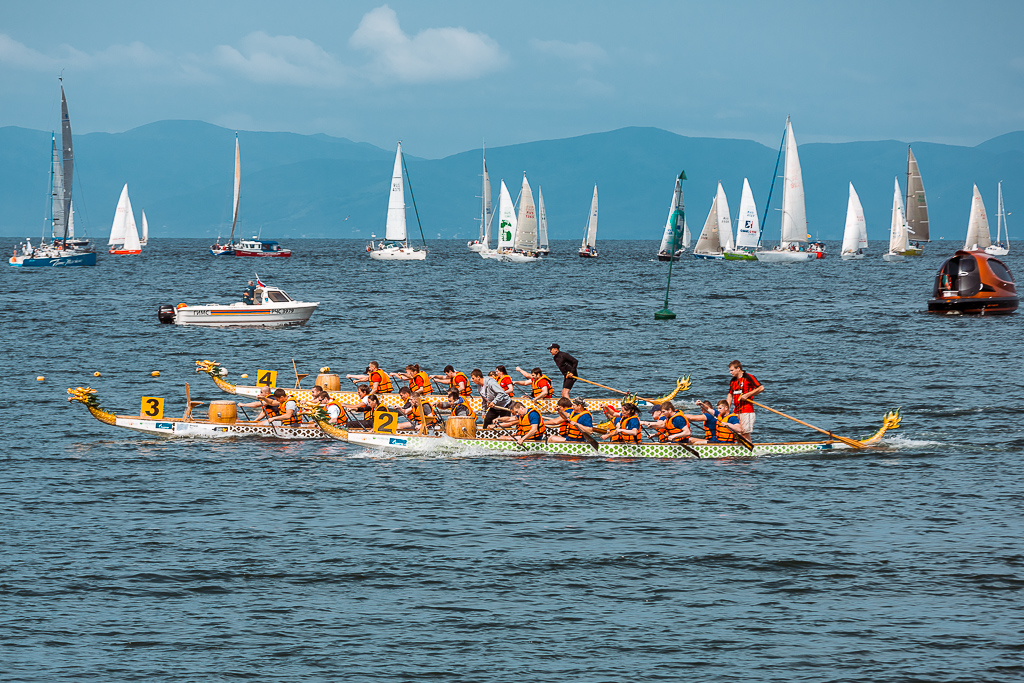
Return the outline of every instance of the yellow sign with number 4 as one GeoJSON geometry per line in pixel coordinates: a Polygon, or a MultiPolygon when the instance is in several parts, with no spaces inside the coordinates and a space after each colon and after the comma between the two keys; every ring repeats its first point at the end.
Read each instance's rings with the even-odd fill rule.
{"type": "Polygon", "coordinates": [[[376,410],[373,415],[373,426],[372,431],[378,433],[387,433],[394,434],[397,432],[398,414],[390,411],[382,410],[376,410]]]}
{"type": "Polygon", "coordinates": [[[272,388],[276,387],[276,379],[277,371],[257,369],[257,378],[256,385],[258,386],[272,388]]]}
{"type": "Polygon", "coordinates": [[[140,414],[144,417],[157,420],[163,419],[164,399],[157,397],[149,397],[143,396],[141,403],[140,414]]]}

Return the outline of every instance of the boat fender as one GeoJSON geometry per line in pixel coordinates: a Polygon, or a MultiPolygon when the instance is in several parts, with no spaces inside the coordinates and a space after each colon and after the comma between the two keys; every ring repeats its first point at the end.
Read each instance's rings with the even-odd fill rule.
{"type": "Polygon", "coordinates": [[[179,303],[176,307],[176,309],[186,308],[187,306],[187,304],[183,302],[181,303],[179,303]]]}
{"type": "Polygon", "coordinates": [[[158,309],[158,318],[161,324],[172,324],[175,320],[175,308],[171,305],[160,305],[158,309]]]}

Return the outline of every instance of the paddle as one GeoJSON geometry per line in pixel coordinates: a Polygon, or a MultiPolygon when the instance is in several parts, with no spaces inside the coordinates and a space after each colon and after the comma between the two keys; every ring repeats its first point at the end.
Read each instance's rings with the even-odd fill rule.
{"type": "MultiPolygon", "coordinates": [[[[678,445],[697,458],[701,458],[702,457],[698,451],[687,444],[680,441],[667,441],[663,443],[671,445],[678,445]]],[[[649,431],[641,424],[641,428],[648,437],[653,441],[655,441],[654,437],[652,437],[649,431]]]]}
{"type": "Polygon", "coordinates": [[[578,430],[584,439],[596,452],[600,451],[598,442],[588,433],[584,431],[577,421],[572,421],[563,409],[559,408],[558,413],[560,417],[569,423],[576,424],[578,430]]]}
{"type": "Polygon", "coordinates": [[[622,391],[593,381],[587,380],[571,373],[570,372],[567,376],[589,384],[603,388],[610,391],[628,396],[633,395],[638,399],[653,404],[658,401],[646,398],[637,396],[631,392],[622,391]]]}
{"type": "Polygon", "coordinates": [[[746,400],[750,403],[776,414],[794,421],[800,424],[825,434],[832,438],[857,449],[864,449],[868,447],[865,444],[856,440],[836,435],[829,431],[815,426],[791,416],[747,398],[746,400]]]}

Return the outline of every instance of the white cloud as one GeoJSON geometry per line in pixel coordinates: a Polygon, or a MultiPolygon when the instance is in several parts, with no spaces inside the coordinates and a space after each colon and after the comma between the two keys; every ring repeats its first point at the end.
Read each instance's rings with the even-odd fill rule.
{"type": "Polygon", "coordinates": [[[259,31],[250,34],[243,39],[240,50],[228,45],[219,45],[214,52],[214,63],[223,68],[233,71],[254,82],[315,87],[336,87],[346,83],[348,69],[313,41],[293,36],[272,36],[259,31]]]}
{"type": "Polygon", "coordinates": [[[606,61],[607,55],[605,50],[596,44],[585,41],[570,43],[558,40],[543,41],[534,39],[530,41],[531,47],[538,52],[568,61],[573,62],[579,67],[586,70],[592,70],[595,64],[606,61]]]}
{"type": "Polygon", "coordinates": [[[372,55],[371,76],[378,80],[396,80],[407,83],[416,83],[475,79],[504,65],[508,59],[495,41],[485,34],[470,32],[461,27],[434,28],[426,29],[412,37],[405,34],[400,27],[396,13],[387,4],[366,13],[349,41],[351,47],[366,51],[372,55]]]}
{"type": "Polygon", "coordinates": [[[167,64],[169,60],[142,43],[137,41],[126,45],[116,44],[95,53],[87,53],[66,45],[61,45],[57,56],[48,55],[28,47],[5,34],[0,34],[0,63],[31,70],[50,71],[70,68],[89,70],[106,68],[149,67],[167,64]]]}

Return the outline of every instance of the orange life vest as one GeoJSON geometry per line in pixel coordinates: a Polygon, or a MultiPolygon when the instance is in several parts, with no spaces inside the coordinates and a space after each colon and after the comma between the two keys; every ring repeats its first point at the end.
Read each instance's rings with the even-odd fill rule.
{"type": "Polygon", "coordinates": [[[281,422],[282,426],[297,427],[301,425],[302,419],[301,417],[302,413],[297,401],[293,398],[286,398],[277,415],[283,415],[287,410],[286,406],[288,402],[293,402],[295,405],[295,409],[290,417],[281,422]]]}
{"type": "Polygon", "coordinates": [[[621,426],[625,428],[628,423],[632,420],[637,420],[637,434],[633,435],[617,433],[611,439],[616,442],[635,444],[640,443],[640,430],[639,419],[634,415],[627,417],[621,417],[616,419],[615,423],[615,427],[618,428],[621,426]],[[623,424],[623,420],[625,420],[625,424],[623,424]]]}
{"type": "MultiPolygon", "coordinates": [[[[552,386],[551,380],[547,376],[542,374],[541,377],[535,380],[531,379],[533,394],[533,398],[539,398],[542,388],[546,387],[550,389],[552,386]]],[[[553,395],[549,390],[548,395],[549,396],[553,395]]]]}
{"type": "Polygon", "coordinates": [[[420,395],[427,395],[432,393],[432,385],[428,374],[424,371],[420,371],[420,372],[410,377],[409,382],[409,387],[415,396],[418,390],[420,395]]]}
{"type": "Polygon", "coordinates": [[[531,413],[536,413],[539,419],[539,424],[536,425],[537,431],[533,438],[538,440],[544,438],[546,434],[546,428],[544,424],[543,419],[539,412],[533,408],[529,408],[527,413],[520,417],[517,432],[517,436],[525,436],[531,429],[535,425],[532,425],[529,418],[531,413]]]}
{"type": "Polygon", "coordinates": [[[376,393],[392,393],[392,383],[390,377],[384,372],[378,369],[370,373],[369,380],[372,389],[372,383],[376,382],[378,385],[376,393]]]}
{"type": "Polygon", "coordinates": [[[337,402],[333,400],[324,405],[325,410],[329,406],[333,405],[339,408],[340,413],[337,419],[337,424],[347,424],[348,417],[346,411],[342,405],[337,402]]]}
{"type": "Polygon", "coordinates": [[[513,396],[514,391],[513,390],[512,378],[509,375],[503,374],[498,379],[499,384],[503,390],[511,396],[513,396]]]}
{"type": "Polygon", "coordinates": [[[280,403],[276,407],[265,401],[261,401],[264,411],[266,418],[272,418],[283,414],[284,410],[280,403]]]}
{"type": "Polygon", "coordinates": [[[583,432],[576,423],[583,415],[591,414],[587,411],[582,409],[575,408],[570,415],[571,420],[562,425],[565,430],[560,432],[565,439],[576,441],[583,440],[583,432]]]}
{"type": "Polygon", "coordinates": [[[436,412],[430,404],[425,402],[418,404],[413,401],[410,411],[410,419],[419,422],[423,422],[422,411],[422,406],[425,405],[429,406],[429,412],[427,415],[426,421],[427,425],[432,425],[438,422],[436,412]]]}
{"type": "Polygon", "coordinates": [[[459,390],[460,396],[464,397],[472,395],[471,385],[467,376],[461,372],[456,372],[450,383],[450,388],[459,390]]]}
{"type": "MultiPolygon", "coordinates": [[[[680,417],[686,418],[683,411],[677,411],[666,419],[665,426],[656,430],[656,435],[659,441],[665,442],[670,441],[668,437],[682,432],[683,430],[675,426],[674,423],[675,418],[680,417]]],[[[688,426],[688,421],[685,422],[688,426]]]]}
{"type": "Polygon", "coordinates": [[[717,440],[721,443],[732,443],[736,442],[736,434],[726,426],[728,419],[737,415],[734,413],[730,413],[725,415],[719,415],[715,424],[717,440]]]}
{"type": "Polygon", "coordinates": [[[469,402],[461,398],[451,405],[451,415],[456,416],[456,410],[460,407],[464,407],[467,412],[467,416],[476,419],[476,414],[469,402]]]}

